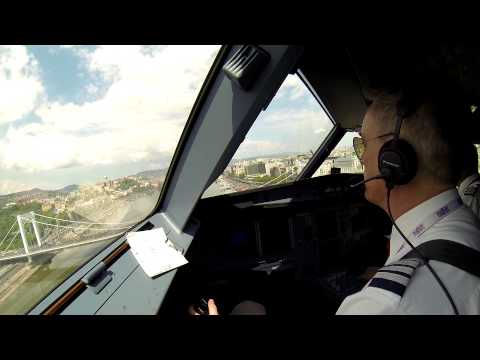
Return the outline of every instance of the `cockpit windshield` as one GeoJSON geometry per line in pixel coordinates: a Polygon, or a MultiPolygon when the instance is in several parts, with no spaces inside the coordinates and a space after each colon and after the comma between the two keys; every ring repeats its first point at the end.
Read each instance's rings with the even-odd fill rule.
{"type": "Polygon", "coordinates": [[[0,314],[24,314],[86,262],[148,215],[156,204],[172,157],[195,100],[221,46],[99,46],[66,45],[62,46],[0,46],[0,314]]]}

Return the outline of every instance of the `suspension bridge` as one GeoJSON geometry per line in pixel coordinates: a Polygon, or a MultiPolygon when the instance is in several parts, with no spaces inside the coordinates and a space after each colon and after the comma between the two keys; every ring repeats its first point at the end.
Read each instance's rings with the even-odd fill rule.
{"type": "Polygon", "coordinates": [[[7,261],[26,259],[30,262],[35,255],[43,254],[63,249],[95,243],[115,238],[124,234],[136,222],[116,223],[85,221],[52,217],[33,212],[17,215],[11,226],[6,234],[0,238],[0,262],[7,261]]]}

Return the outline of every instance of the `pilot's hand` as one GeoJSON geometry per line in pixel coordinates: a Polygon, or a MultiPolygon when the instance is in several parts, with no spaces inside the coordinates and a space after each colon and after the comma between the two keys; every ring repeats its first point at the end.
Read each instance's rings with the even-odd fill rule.
{"type": "Polygon", "coordinates": [[[209,299],[208,301],[208,305],[209,315],[219,315],[217,307],[213,299],[209,299]]]}
{"type": "MultiPolygon", "coordinates": [[[[217,307],[213,299],[209,299],[208,302],[208,315],[219,315],[217,307]]],[[[189,309],[190,314],[193,315],[202,315],[199,313],[191,306],[189,309]]]]}

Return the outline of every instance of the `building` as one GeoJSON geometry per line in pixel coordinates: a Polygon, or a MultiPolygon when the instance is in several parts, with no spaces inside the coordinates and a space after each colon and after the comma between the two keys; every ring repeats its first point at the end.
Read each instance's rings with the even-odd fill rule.
{"type": "Polygon", "coordinates": [[[245,175],[245,169],[243,165],[237,164],[235,164],[230,167],[230,174],[234,176],[240,177],[241,175],[245,175]]]}
{"type": "Polygon", "coordinates": [[[55,207],[54,211],[56,215],[60,214],[60,213],[65,211],[66,209],[65,205],[63,204],[58,207],[55,207]]]}
{"type": "Polygon", "coordinates": [[[247,176],[252,175],[266,174],[266,168],[265,163],[261,162],[257,162],[249,165],[245,167],[245,172],[247,176]]]}
{"type": "Polygon", "coordinates": [[[295,166],[300,167],[298,168],[302,169],[307,165],[308,161],[308,159],[303,159],[297,158],[295,161],[295,166]]]}
{"type": "Polygon", "coordinates": [[[296,158],[290,157],[285,159],[284,158],[283,162],[286,167],[293,166],[295,163],[296,158]]]}
{"type": "Polygon", "coordinates": [[[363,166],[360,161],[355,154],[354,156],[353,154],[354,168],[354,173],[363,173],[363,166]]]}
{"type": "Polygon", "coordinates": [[[313,175],[313,177],[319,176],[323,176],[331,173],[330,172],[332,162],[330,161],[325,161],[316,171],[313,175]]]}
{"type": "Polygon", "coordinates": [[[333,165],[333,166],[341,169],[340,172],[343,173],[362,173],[363,171],[360,161],[355,157],[349,156],[345,157],[341,157],[334,160],[333,165]]]}
{"type": "Polygon", "coordinates": [[[280,170],[278,166],[274,166],[269,168],[269,172],[268,175],[272,177],[276,177],[280,176],[280,170]]]}

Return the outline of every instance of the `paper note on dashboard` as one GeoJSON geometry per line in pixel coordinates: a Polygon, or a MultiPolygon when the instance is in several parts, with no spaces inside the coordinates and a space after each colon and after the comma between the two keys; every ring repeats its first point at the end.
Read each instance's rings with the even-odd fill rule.
{"type": "Polygon", "coordinates": [[[127,240],[130,246],[132,253],[144,271],[150,278],[179,267],[188,263],[185,257],[173,247],[173,243],[169,242],[163,228],[157,228],[155,229],[138,232],[132,232],[127,234],[127,240]]]}

